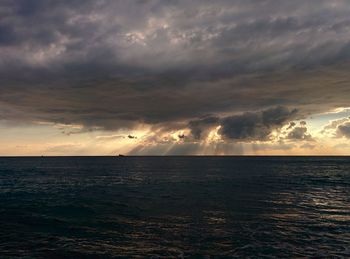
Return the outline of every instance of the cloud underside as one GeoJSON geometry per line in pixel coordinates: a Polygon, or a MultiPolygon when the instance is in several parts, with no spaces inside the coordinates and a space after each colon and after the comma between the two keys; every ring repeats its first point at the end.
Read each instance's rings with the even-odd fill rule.
{"type": "MultiPolygon", "coordinates": [[[[45,122],[61,124],[79,124],[86,130],[100,129],[107,130],[132,129],[141,124],[151,125],[154,129],[175,129],[189,128],[194,139],[202,139],[212,127],[220,126],[218,133],[226,140],[249,141],[268,140],[272,131],[276,130],[296,119],[302,119],[311,114],[349,106],[350,88],[349,62],[350,52],[350,6],[347,1],[290,2],[270,1],[95,1],[84,0],[66,1],[31,0],[14,1],[6,0],[0,2],[0,77],[0,119],[15,122],[45,122]]],[[[311,140],[304,125],[293,127],[286,138],[292,140],[311,140]]],[[[337,130],[347,137],[348,129],[345,125],[337,130]]]]}
{"type": "Polygon", "coordinates": [[[247,112],[239,115],[229,116],[221,118],[213,117],[209,117],[194,121],[190,121],[189,125],[192,135],[195,139],[201,139],[205,135],[207,136],[209,132],[213,127],[219,126],[218,134],[222,136],[222,138],[229,140],[244,141],[264,141],[269,140],[270,135],[274,130],[278,130],[288,122],[292,120],[297,116],[297,109],[291,110],[291,111],[284,107],[280,106],[278,107],[272,108],[258,112],[247,112]]]}

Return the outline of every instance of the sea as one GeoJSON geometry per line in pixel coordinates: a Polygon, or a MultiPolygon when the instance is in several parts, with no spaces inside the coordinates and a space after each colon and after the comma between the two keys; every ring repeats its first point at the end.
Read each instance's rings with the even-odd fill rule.
{"type": "Polygon", "coordinates": [[[132,157],[0,157],[0,258],[350,258],[350,157],[132,157]]]}

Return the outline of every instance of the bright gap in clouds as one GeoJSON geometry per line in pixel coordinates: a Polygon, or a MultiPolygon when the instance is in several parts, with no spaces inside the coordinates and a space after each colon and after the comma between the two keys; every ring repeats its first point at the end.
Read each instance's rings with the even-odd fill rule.
{"type": "Polygon", "coordinates": [[[0,134],[4,137],[0,149],[0,155],[111,155],[125,154],[136,155],[177,155],[181,154],[190,155],[306,155],[310,154],[319,155],[335,154],[342,155],[350,155],[350,145],[347,144],[349,135],[339,130],[340,126],[350,124],[350,108],[340,108],[320,114],[316,114],[301,120],[295,120],[289,121],[279,129],[272,131],[268,139],[264,141],[225,141],[220,133],[220,125],[211,127],[204,139],[193,139],[190,128],[184,128],[179,130],[155,131],[151,126],[141,125],[136,130],[120,130],[116,131],[94,130],[85,131],[81,125],[71,125],[40,123],[35,123],[30,126],[15,125],[4,122],[0,123],[0,134]]]}

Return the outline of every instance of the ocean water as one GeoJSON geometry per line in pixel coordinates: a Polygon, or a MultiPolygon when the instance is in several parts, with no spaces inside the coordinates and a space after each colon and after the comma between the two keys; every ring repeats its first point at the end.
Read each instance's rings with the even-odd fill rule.
{"type": "Polygon", "coordinates": [[[290,258],[323,258],[350,258],[350,158],[346,157],[65,157],[57,158],[0,158],[0,258],[194,258],[290,258]]]}

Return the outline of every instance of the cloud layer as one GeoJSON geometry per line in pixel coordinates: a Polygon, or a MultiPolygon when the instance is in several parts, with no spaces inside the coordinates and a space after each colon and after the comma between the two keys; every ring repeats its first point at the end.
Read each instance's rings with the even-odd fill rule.
{"type": "Polygon", "coordinates": [[[238,140],[258,140],[263,141],[268,139],[273,130],[279,129],[288,122],[294,118],[297,112],[295,109],[291,111],[284,107],[279,106],[279,107],[268,109],[261,112],[251,113],[251,112],[240,115],[227,117],[223,119],[222,126],[220,130],[220,134],[229,139],[238,140]]]}
{"type": "MultiPolygon", "coordinates": [[[[0,119],[17,122],[46,122],[64,124],[77,124],[86,129],[96,129],[114,130],[126,128],[131,129],[141,124],[151,125],[155,128],[178,128],[189,127],[195,139],[200,139],[207,129],[215,125],[221,125],[220,133],[225,139],[241,141],[266,140],[274,129],[280,128],[291,120],[338,107],[347,107],[350,94],[349,62],[350,54],[350,6],[348,1],[333,0],[305,1],[240,0],[234,1],[105,1],[79,0],[61,1],[39,0],[3,0],[0,4],[0,119]]],[[[290,139],[308,139],[305,127],[295,127],[289,135],[290,139]]],[[[346,136],[346,128],[338,128],[346,136]]]]}

